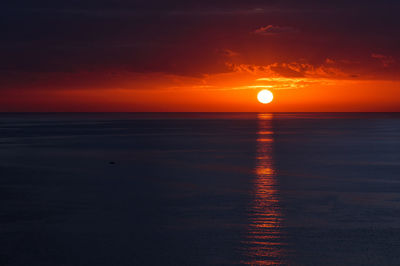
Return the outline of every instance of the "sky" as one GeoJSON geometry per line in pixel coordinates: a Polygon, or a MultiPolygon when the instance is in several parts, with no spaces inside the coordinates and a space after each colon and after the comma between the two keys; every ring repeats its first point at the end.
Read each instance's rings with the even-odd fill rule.
{"type": "Polygon", "coordinates": [[[110,0],[66,0],[50,1],[15,0],[0,3],[0,111],[5,112],[115,112],[173,112],[186,111],[287,112],[364,111],[371,112],[400,111],[400,22],[398,18],[400,2],[396,0],[364,1],[266,0],[228,1],[148,0],[144,1],[110,0]],[[274,95],[273,102],[265,105],[257,102],[257,93],[262,89],[269,89],[274,95]]]}

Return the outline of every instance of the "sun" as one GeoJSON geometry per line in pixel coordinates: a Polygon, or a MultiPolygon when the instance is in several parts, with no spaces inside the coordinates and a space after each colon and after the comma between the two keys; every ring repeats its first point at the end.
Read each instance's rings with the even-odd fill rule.
{"type": "Polygon", "coordinates": [[[257,98],[260,103],[266,104],[270,103],[273,99],[273,93],[270,91],[265,89],[263,90],[262,90],[258,93],[257,98]]]}

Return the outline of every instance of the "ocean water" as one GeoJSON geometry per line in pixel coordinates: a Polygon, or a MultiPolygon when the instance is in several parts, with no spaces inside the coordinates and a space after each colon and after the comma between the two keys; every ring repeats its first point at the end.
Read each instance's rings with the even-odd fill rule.
{"type": "Polygon", "coordinates": [[[400,114],[378,113],[165,113],[21,114],[0,114],[0,265],[259,265],[400,265],[400,114]]]}

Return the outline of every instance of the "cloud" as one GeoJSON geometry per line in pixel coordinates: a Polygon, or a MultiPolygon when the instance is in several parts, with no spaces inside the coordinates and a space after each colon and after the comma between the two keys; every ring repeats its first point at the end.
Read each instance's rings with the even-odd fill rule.
{"type": "Polygon", "coordinates": [[[381,54],[377,54],[373,53],[372,52],[371,57],[379,60],[384,67],[387,67],[395,63],[396,62],[394,58],[392,56],[388,56],[381,54]]]}
{"type": "Polygon", "coordinates": [[[270,36],[282,34],[286,34],[297,33],[298,31],[298,30],[292,27],[287,26],[283,26],[267,25],[268,26],[261,27],[252,32],[254,33],[254,34],[266,36],[270,36]]]}
{"type": "Polygon", "coordinates": [[[335,60],[330,58],[326,58],[325,61],[326,64],[334,64],[337,62],[335,60]]]}
{"type": "Polygon", "coordinates": [[[220,49],[222,50],[218,50],[218,53],[222,55],[223,56],[230,58],[239,56],[240,55],[239,53],[229,49],[220,49]]]}
{"type": "Polygon", "coordinates": [[[309,63],[303,62],[292,62],[288,63],[284,62],[277,62],[268,65],[262,66],[258,65],[246,64],[237,64],[227,63],[228,68],[235,72],[250,73],[256,75],[266,75],[270,77],[300,78],[347,78],[351,76],[351,75],[345,73],[337,67],[331,65],[331,62],[319,65],[314,65],[309,63]]]}

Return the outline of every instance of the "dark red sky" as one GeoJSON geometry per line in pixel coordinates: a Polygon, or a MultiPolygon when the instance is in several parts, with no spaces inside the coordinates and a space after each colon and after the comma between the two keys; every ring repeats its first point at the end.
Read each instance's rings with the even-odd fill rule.
{"type": "Polygon", "coordinates": [[[1,4],[0,95],[0,111],[265,111],[400,111],[400,91],[399,80],[400,66],[399,1],[195,1],[65,1],[15,1],[1,4]],[[260,88],[268,88],[275,93],[274,103],[267,106],[257,104],[255,96],[260,88]]]}

